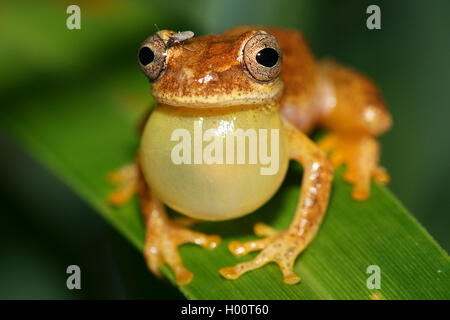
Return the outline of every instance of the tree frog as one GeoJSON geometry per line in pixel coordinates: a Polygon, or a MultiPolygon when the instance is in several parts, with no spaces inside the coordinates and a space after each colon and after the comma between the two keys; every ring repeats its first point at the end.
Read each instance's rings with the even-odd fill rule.
{"type": "Polygon", "coordinates": [[[146,119],[135,164],[123,167],[112,174],[112,179],[119,187],[108,199],[115,205],[126,203],[136,191],[139,196],[146,229],[144,254],[149,268],[155,275],[160,275],[160,266],[166,262],[173,271],[178,285],[185,285],[193,279],[193,274],[184,267],[177,248],[184,243],[193,243],[206,248],[215,248],[220,242],[220,236],[201,233],[188,228],[197,220],[224,220],[237,218],[254,211],[270,199],[282,183],[290,160],[298,161],[304,169],[299,199],[293,220],[286,230],[279,231],[259,222],[253,228],[259,239],[242,243],[233,240],[228,249],[238,257],[254,251],[260,251],[255,259],[220,269],[220,274],[227,279],[236,279],[245,273],[274,261],[280,267],[285,284],[295,284],[301,279],[293,270],[295,260],[314,238],[324,217],[328,203],[334,167],[346,164],[345,180],[354,185],[352,195],[355,200],[361,201],[369,197],[371,177],[381,183],[388,183],[388,173],[379,166],[379,146],[375,137],[391,127],[391,118],[377,89],[369,79],[355,71],[332,61],[316,61],[302,34],[295,30],[246,26],[232,29],[222,34],[194,37],[192,32],[159,31],[144,41],[138,52],[138,64],[151,84],[152,95],[158,104],[146,119]],[[329,133],[316,144],[306,136],[315,127],[325,128],[329,133]],[[165,205],[183,214],[187,218],[168,219],[165,205]],[[239,144],[238,134],[244,134],[239,144]]]}

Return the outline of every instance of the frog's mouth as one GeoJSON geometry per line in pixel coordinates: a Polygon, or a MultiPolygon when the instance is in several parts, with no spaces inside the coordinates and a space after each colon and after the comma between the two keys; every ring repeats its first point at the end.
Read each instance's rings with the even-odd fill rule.
{"type": "Polygon", "coordinates": [[[263,84],[255,83],[249,91],[248,88],[237,87],[232,89],[223,90],[220,88],[213,88],[213,87],[197,89],[188,87],[173,92],[160,89],[159,83],[154,83],[152,89],[152,95],[159,103],[178,107],[197,108],[226,107],[238,105],[246,105],[267,104],[278,100],[282,93],[283,84],[280,78],[275,81],[263,84]]]}
{"type": "Polygon", "coordinates": [[[153,90],[153,96],[159,103],[179,107],[196,108],[227,107],[237,105],[250,105],[270,103],[277,100],[281,96],[283,85],[281,81],[276,81],[269,88],[265,88],[265,90],[257,90],[253,92],[243,92],[238,89],[232,90],[224,94],[217,94],[195,95],[197,94],[185,95],[163,93],[157,90],[153,90]]]}

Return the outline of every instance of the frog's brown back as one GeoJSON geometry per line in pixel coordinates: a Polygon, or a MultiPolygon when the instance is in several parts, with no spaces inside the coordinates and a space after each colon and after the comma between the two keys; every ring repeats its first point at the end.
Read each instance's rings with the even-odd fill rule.
{"type": "Polygon", "coordinates": [[[302,131],[309,131],[313,125],[320,111],[314,103],[316,100],[318,88],[318,77],[317,66],[314,58],[302,33],[296,30],[292,29],[275,28],[259,26],[242,26],[227,31],[226,34],[239,34],[251,30],[263,30],[271,34],[276,37],[280,45],[283,55],[283,62],[281,70],[281,75],[284,85],[284,91],[280,101],[280,113],[302,131]]]}

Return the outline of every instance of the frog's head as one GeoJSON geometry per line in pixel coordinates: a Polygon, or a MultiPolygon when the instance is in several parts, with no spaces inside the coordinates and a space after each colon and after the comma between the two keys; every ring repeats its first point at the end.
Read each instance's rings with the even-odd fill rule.
{"type": "Polygon", "coordinates": [[[261,104],[276,100],[281,94],[283,85],[279,76],[282,60],[282,55],[280,47],[275,37],[264,31],[258,30],[252,30],[237,34],[213,35],[192,38],[192,32],[178,33],[166,30],[162,30],[145,40],[139,51],[138,60],[141,69],[152,84],[152,94],[158,102],[174,106],[197,107],[218,107],[248,104],[261,104]]]}

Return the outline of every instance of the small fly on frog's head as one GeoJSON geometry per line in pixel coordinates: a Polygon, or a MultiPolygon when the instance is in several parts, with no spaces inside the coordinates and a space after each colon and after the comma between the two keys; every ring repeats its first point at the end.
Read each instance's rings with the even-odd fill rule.
{"type": "Polygon", "coordinates": [[[161,39],[165,42],[166,48],[169,48],[186,40],[193,38],[195,34],[191,31],[180,31],[176,32],[167,30],[162,30],[162,32],[156,24],[155,23],[155,27],[160,35],[161,39]]]}
{"type": "Polygon", "coordinates": [[[166,44],[167,47],[170,47],[177,44],[194,37],[194,32],[190,31],[181,31],[183,32],[178,32],[174,34],[171,36],[170,37],[166,44]]]}

